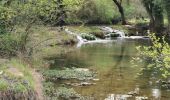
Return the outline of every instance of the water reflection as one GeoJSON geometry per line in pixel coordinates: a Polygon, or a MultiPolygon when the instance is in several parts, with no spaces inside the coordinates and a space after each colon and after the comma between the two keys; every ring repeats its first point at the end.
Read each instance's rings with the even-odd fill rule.
{"type": "Polygon", "coordinates": [[[57,66],[60,64],[69,65],[73,65],[87,67],[96,70],[98,74],[99,81],[95,82],[97,84],[95,85],[83,87],[74,87],[75,90],[79,93],[85,96],[91,96],[95,97],[96,100],[127,100],[125,99],[132,100],[139,100],[142,98],[147,97],[151,97],[155,98],[152,100],[160,100],[158,99],[166,100],[170,100],[170,95],[169,97],[170,92],[165,91],[158,88],[151,88],[151,86],[155,84],[150,84],[149,81],[153,82],[150,79],[150,74],[146,73],[145,76],[137,79],[136,76],[141,70],[139,69],[144,66],[145,66],[144,62],[140,67],[131,67],[131,63],[130,62],[132,57],[136,56],[136,51],[135,47],[138,45],[148,45],[148,41],[142,40],[129,40],[123,39],[125,40],[118,40],[111,43],[102,44],[98,43],[94,44],[87,44],[82,46],[81,48],[75,49],[76,50],[65,55],[61,58],[65,60],[64,61],[55,63],[54,65],[57,66]],[[128,95],[129,92],[141,95],[138,97],[134,98],[128,97],[131,95],[128,95]]]}

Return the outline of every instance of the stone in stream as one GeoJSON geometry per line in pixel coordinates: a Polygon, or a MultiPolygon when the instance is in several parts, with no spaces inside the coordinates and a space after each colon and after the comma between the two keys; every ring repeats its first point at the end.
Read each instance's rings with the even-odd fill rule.
{"type": "Polygon", "coordinates": [[[95,85],[97,83],[84,82],[80,82],[82,83],[66,83],[66,85],[75,86],[86,86],[95,85]]]}
{"type": "Polygon", "coordinates": [[[137,100],[148,100],[148,97],[142,96],[138,96],[134,98],[137,100]]]}
{"type": "Polygon", "coordinates": [[[91,79],[94,81],[99,81],[99,79],[91,79]]]}
{"type": "Polygon", "coordinates": [[[131,91],[127,94],[130,95],[134,96],[139,95],[139,93],[140,89],[138,88],[137,88],[133,91],[131,91]]]}
{"type": "Polygon", "coordinates": [[[79,71],[86,71],[84,72],[89,71],[89,69],[83,68],[77,68],[74,70],[79,71]]]}
{"type": "Polygon", "coordinates": [[[133,97],[131,95],[121,94],[111,94],[105,99],[103,100],[128,100],[126,99],[133,97]]]}

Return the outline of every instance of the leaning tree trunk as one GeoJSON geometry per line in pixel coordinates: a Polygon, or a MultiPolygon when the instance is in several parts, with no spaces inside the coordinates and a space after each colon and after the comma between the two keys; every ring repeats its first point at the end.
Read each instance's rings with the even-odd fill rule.
{"type": "Polygon", "coordinates": [[[117,6],[119,11],[121,15],[122,25],[128,24],[126,22],[125,13],[124,15],[124,10],[121,4],[122,0],[120,0],[120,2],[116,0],[113,0],[116,5],[117,6]]]}

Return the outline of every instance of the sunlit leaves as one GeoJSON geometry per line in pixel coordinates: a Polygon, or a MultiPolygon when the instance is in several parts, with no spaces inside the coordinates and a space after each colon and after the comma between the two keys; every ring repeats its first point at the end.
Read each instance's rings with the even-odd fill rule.
{"type": "Polygon", "coordinates": [[[142,63],[144,62],[148,62],[147,67],[146,65],[146,69],[153,71],[157,71],[160,72],[163,78],[168,78],[166,77],[170,76],[170,48],[169,44],[165,41],[164,36],[162,39],[155,36],[155,34],[151,34],[148,36],[150,36],[152,43],[152,45],[148,47],[149,46],[145,47],[147,46],[141,46],[137,47],[138,52],[139,50],[140,57],[139,57],[135,59],[134,57],[134,61],[136,61],[140,63],[141,63],[141,60],[143,61],[142,63]]]}

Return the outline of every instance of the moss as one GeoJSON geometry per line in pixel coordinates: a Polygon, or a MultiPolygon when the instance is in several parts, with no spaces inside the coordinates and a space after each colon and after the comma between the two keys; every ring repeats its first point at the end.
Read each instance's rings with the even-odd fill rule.
{"type": "Polygon", "coordinates": [[[105,39],[105,35],[108,33],[105,32],[93,32],[89,33],[92,34],[97,37],[103,39],[105,39]]]}
{"type": "Polygon", "coordinates": [[[85,33],[81,33],[81,37],[84,39],[89,40],[95,40],[96,38],[94,35],[85,33]]]}

